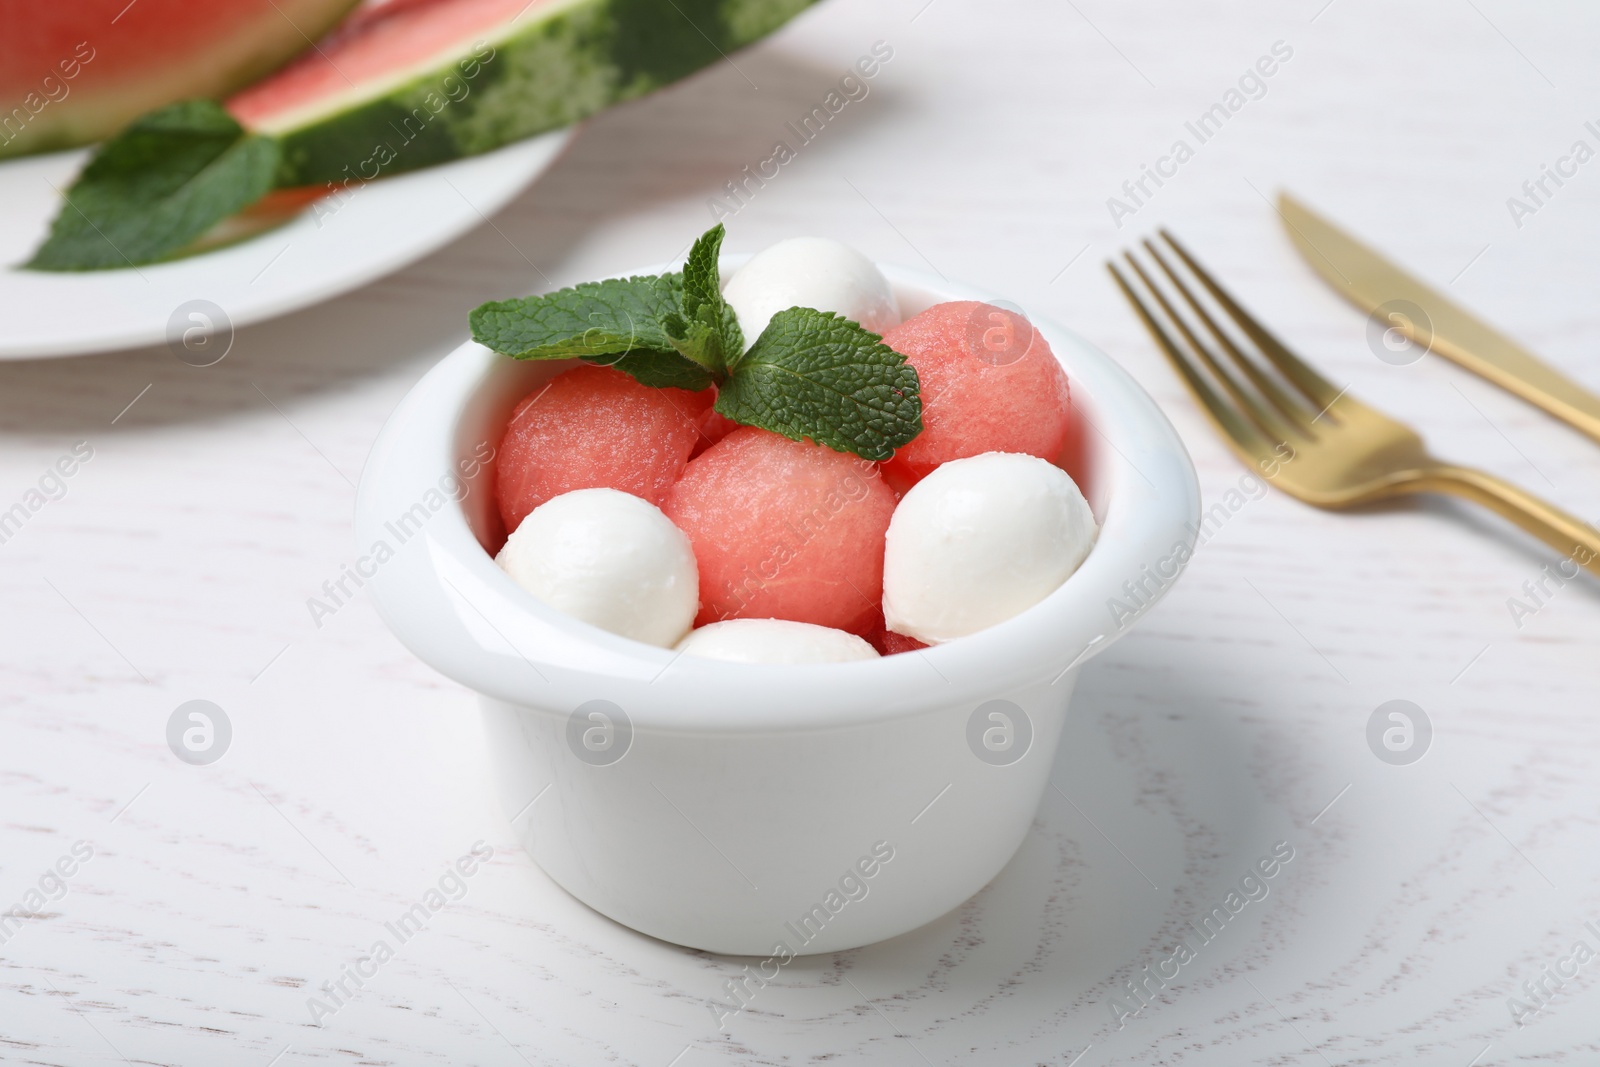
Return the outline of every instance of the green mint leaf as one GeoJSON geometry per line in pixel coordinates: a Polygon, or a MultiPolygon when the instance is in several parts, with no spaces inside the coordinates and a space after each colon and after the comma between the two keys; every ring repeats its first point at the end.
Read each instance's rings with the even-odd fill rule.
{"type": "Polygon", "coordinates": [[[656,277],[635,277],[586,283],[544,295],[487,303],[474,310],[469,317],[473,339],[497,352],[521,359],[557,359],[577,357],[598,365],[614,366],[649,387],[701,390],[714,383],[712,372],[680,353],[664,322],[680,319],[682,276],[674,273],[656,277]]]}
{"type": "Polygon", "coordinates": [[[723,305],[721,293],[718,260],[721,244],[725,235],[725,227],[720,222],[695,241],[690,251],[682,273],[683,281],[683,314],[691,321],[698,319],[701,307],[709,305],[715,309],[723,305]]]}
{"type": "Polygon", "coordinates": [[[720,223],[696,240],[690,251],[682,276],[682,314],[663,321],[677,351],[719,376],[742,354],[744,341],[735,314],[722,297],[718,261],[725,230],[720,223]]]}
{"type": "Polygon", "coordinates": [[[680,280],[677,275],[594,281],[547,294],[484,304],[472,311],[469,318],[473,339],[499,353],[522,359],[544,359],[620,355],[640,349],[674,354],[673,344],[662,323],[666,316],[678,313],[680,280]]]}
{"type": "MultiPolygon", "coordinates": [[[[716,379],[724,378],[728,366],[736,360],[740,353],[738,348],[727,348],[727,326],[713,318],[715,311],[702,306],[699,320],[686,322],[681,316],[671,316],[665,321],[673,348],[685,358],[701,366],[716,379]]],[[[735,331],[734,342],[742,347],[742,339],[735,331]]],[[[727,316],[732,316],[731,309],[726,309],[727,316]]],[[[732,329],[738,330],[736,322],[732,329]]]]}
{"type": "Polygon", "coordinates": [[[882,343],[881,338],[854,322],[828,312],[798,307],[778,312],[748,352],[736,362],[720,389],[714,409],[733,421],[764,428],[796,440],[803,438],[874,461],[886,460],[923,429],[918,374],[903,356],[882,343]]]}
{"type": "Polygon", "coordinates": [[[685,322],[680,318],[670,320],[669,331],[674,349],[683,357],[703,368],[709,374],[725,366],[720,337],[715,329],[700,321],[685,322]]]}
{"type": "Polygon", "coordinates": [[[731,306],[723,303],[720,309],[718,327],[723,339],[724,350],[728,354],[727,365],[730,366],[742,358],[745,347],[745,340],[735,312],[731,306]]]}
{"type": "Polygon", "coordinates": [[[216,224],[270,192],[278,162],[278,144],[270,138],[247,133],[216,102],[201,100],[176,103],[145,115],[100,148],[65,194],[65,201],[52,224],[50,235],[26,266],[34,270],[67,271],[121,268],[155,262],[177,256],[216,224]]]}
{"type": "Polygon", "coordinates": [[[611,366],[628,374],[644,385],[656,388],[678,388],[697,392],[713,384],[715,379],[707,369],[685,359],[677,352],[660,352],[640,349],[618,356],[588,357],[587,362],[611,366]]]}

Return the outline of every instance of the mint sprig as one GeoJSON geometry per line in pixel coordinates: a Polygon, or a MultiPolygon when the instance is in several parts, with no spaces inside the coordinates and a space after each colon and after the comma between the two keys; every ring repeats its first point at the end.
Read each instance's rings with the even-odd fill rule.
{"type": "Polygon", "coordinates": [[[721,223],[701,236],[692,247],[682,274],[682,313],[668,316],[665,323],[674,348],[687,358],[717,374],[725,373],[744,351],[744,339],[735,314],[722,298],[718,261],[725,230],[721,223]]]}
{"type": "Polygon", "coordinates": [[[468,317],[474,339],[492,350],[519,359],[577,358],[618,368],[647,386],[700,390],[714,384],[720,387],[715,409],[728,419],[879,462],[922,431],[922,410],[917,373],[907,360],[857,323],[832,313],[797,306],[777,313],[747,352],[735,312],[722,297],[718,261],[725,230],[720,224],[696,240],[682,272],[588,283],[544,295],[483,304],[468,317]]]}
{"type": "Polygon", "coordinates": [[[117,268],[160,261],[182,253],[218,221],[251,204],[271,190],[280,154],[275,140],[248,133],[216,102],[200,100],[173,104],[143,116],[100,148],[68,191],[47,239],[26,266],[34,270],[65,271],[117,268]]]}

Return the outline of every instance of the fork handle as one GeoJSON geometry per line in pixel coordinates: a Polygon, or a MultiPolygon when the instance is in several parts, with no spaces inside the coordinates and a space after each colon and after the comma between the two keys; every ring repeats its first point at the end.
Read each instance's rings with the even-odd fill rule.
{"type": "Polygon", "coordinates": [[[1442,464],[1429,470],[1424,478],[1424,487],[1431,491],[1446,493],[1471,500],[1492,510],[1537,537],[1574,564],[1600,576],[1600,531],[1590,524],[1492,474],[1471,468],[1442,464]]]}

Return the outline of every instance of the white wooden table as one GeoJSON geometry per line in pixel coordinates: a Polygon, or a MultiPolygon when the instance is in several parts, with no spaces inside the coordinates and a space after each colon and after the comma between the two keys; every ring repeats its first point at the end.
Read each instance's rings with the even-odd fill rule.
{"type": "Polygon", "coordinates": [[[1050,794],[1012,866],[958,912],[887,945],[796,962],[720,1033],[705,1005],[742,965],[642,939],[577,905],[532,865],[491,800],[473,698],[411,658],[360,597],[315,627],[305,603],[352,558],[352,487],[384,416],[425,369],[460,341],[474,304],[667,258],[711,221],[706,198],[761,160],[877,40],[895,54],[856,100],[728,220],[733,251],[809,232],[990,287],[1075,328],[1119,358],[1161,402],[1193,451],[1209,501],[1223,499],[1244,473],[1211,434],[1100,268],[1107,256],[1164,222],[1306,355],[1361,397],[1421,426],[1440,453],[1490,469],[1600,519],[1600,448],[1433,356],[1403,368],[1374,358],[1363,322],[1298,263],[1266,198],[1288,186],[1435,280],[1597,389],[1600,162],[1589,161],[1517,226],[1506,203],[1600,120],[1599,8],[1502,0],[1208,2],[830,0],[774,40],[685,85],[592,122],[554,169],[496,220],[423,263],[330,304],[242,331],[224,362],[194,369],[162,349],[0,367],[0,507],[10,507],[80,440],[94,453],[0,548],[0,910],[38,905],[37,916],[0,925],[0,1061],[48,1064],[857,1064],[1586,1064],[1600,1061],[1600,960],[1577,964],[1574,941],[1600,952],[1600,586],[1586,578],[1557,589],[1519,626],[1507,605],[1553,556],[1485,514],[1439,502],[1334,517],[1272,493],[1236,508],[1155,613],[1085,672],[1050,794]],[[1179,935],[1280,841],[1295,857],[1119,1029],[1107,1004],[1123,982],[1163,965],[1179,935]],[[345,972],[478,841],[494,853],[453,900],[356,988],[345,972]],[[191,698],[225,708],[234,734],[224,759],[190,767],[167,748],[167,719],[191,698]],[[1368,716],[1392,698],[1425,708],[1434,738],[1420,762],[1390,766],[1368,749],[1368,716]],[[1203,145],[1186,129],[1280,41],[1293,53],[1203,145]],[[1194,152],[1177,169],[1116,228],[1107,202],[1185,138],[1194,152]],[[353,994],[315,1026],[307,1001],[341,978],[353,994]],[[1551,991],[1516,1025],[1507,998],[1532,1003],[1523,982],[1551,991]]]}

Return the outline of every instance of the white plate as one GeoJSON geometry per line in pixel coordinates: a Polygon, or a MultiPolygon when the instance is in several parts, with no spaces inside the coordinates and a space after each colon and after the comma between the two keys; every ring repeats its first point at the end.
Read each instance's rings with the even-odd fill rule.
{"type": "Polygon", "coordinates": [[[62,273],[19,270],[45,236],[59,200],[56,190],[66,187],[86,156],[86,150],[25,158],[0,167],[0,360],[74,355],[161,343],[199,325],[218,331],[277,316],[336,296],[406,266],[484,222],[552,164],[572,134],[571,129],[552,132],[487,154],[374,182],[338,199],[324,200],[321,212],[308,209],[283,226],[221,250],[169,263],[120,270],[62,273]]]}

